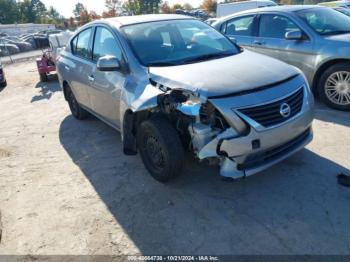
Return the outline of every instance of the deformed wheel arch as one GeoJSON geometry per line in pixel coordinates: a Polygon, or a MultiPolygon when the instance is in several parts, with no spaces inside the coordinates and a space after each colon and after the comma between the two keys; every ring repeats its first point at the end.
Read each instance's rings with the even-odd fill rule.
{"type": "Polygon", "coordinates": [[[137,112],[133,112],[132,110],[128,109],[125,113],[123,119],[122,133],[123,149],[124,154],[129,155],[136,155],[137,153],[137,149],[136,136],[138,131],[138,127],[142,122],[146,120],[150,117],[152,113],[148,110],[141,111],[137,112]]]}

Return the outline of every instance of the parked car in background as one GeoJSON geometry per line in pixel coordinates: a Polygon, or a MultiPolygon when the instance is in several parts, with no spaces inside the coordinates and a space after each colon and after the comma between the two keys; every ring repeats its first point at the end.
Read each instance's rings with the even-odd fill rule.
{"type": "Polygon", "coordinates": [[[49,37],[51,35],[55,34],[59,34],[63,32],[64,31],[56,29],[54,30],[46,30],[38,32],[38,34],[43,35],[47,37],[49,37]]]}
{"type": "Polygon", "coordinates": [[[31,45],[35,50],[37,47],[37,45],[35,39],[33,35],[26,35],[28,36],[24,36],[20,38],[21,40],[30,44],[31,44],[31,45]]]}
{"type": "Polygon", "coordinates": [[[2,56],[9,55],[11,55],[19,53],[20,51],[19,49],[16,45],[4,43],[0,41],[0,52],[2,56]]]}
{"type": "Polygon", "coordinates": [[[181,15],[185,15],[195,17],[203,21],[208,19],[210,17],[208,13],[201,9],[197,9],[191,10],[190,11],[181,9],[177,9],[176,8],[175,13],[181,15]]]}
{"type": "Polygon", "coordinates": [[[333,8],[333,9],[346,15],[350,17],[350,9],[349,8],[337,7],[335,8],[333,8]]]}
{"type": "Polygon", "coordinates": [[[133,155],[139,151],[145,166],[152,176],[159,181],[167,181],[180,173],[184,162],[184,149],[189,149],[201,160],[207,159],[220,164],[220,174],[225,177],[239,178],[255,174],[280,161],[301,149],[312,139],[313,97],[304,76],[300,70],[274,59],[242,49],[206,23],[186,16],[170,15],[148,15],[144,16],[121,17],[92,22],[82,27],[73,37],[66,49],[61,52],[57,67],[60,85],[74,117],[84,120],[88,111],[121,132],[124,153],[133,155]]]}
{"type": "Polygon", "coordinates": [[[205,21],[205,22],[210,25],[211,25],[217,21],[219,19],[217,18],[210,18],[205,21]]]}
{"type": "Polygon", "coordinates": [[[266,7],[278,5],[274,2],[269,0],[248,0],[250,1],[245,1],[229,3],[219,3],[217,6],[217,10],[216,14],[218,18],[234,14],[243,11],[251,9],[266,7]]]}
{"type": "Polygon", "coordinates": [[[23,41],[18,41],[7,38],[2,38],[1,40],[0,38],[0,42],[7,44],[11,44],[17,46],[19,48],[20,52],[23,52],[32,50],[33,48],[31,44],[23,41]]]}
{"type": "Polygon", "coordinates": [[[350,110],[350,18],[330,8],[315,6],[279,6],[252,10],[223,18],[216,22],[213,26],[243,47],[281,60],[297,67],[304,72],[314,92],[319,95],[324,102],[335,109],[344,110],[350,110]]]}
{"type": "Polygon", "coordinates": [[[348,1],[344,1],[345,0],[341,1],[337,1],[323,2],[318,4],[318,5],[328,7],[334,8],[337,7],[350,8],[350,2],[348,1]]]}
{"type": "Polygon", "coordinates": [[[21,41],[21,39],[19,37],[15,36],[6,36],[5,38],[10,40],[17,41],[21,41]]]}
{"type": "Polygon", "coordinates": [[[6,80],[4,71],[2,65],[1,60],[0,63],[0,88],[3,88],[7,86],[7,82],[6,80]]]}
{"type": "Polygon", "coordinates": [[[36,48],[45,48],[49,47],[49,40],[47,35],[41,34],[35,34],[34,33],[33,38],[35,42],[36,48]]]}

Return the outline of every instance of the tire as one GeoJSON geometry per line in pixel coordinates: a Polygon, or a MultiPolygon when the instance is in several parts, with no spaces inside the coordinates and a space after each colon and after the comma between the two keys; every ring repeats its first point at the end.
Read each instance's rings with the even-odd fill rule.
{"type": "Polygon", "coordinates": [[[318,93],[322,101],[330,107],[339,110],[346,111],[350,110],[350,62],[336,64],[328,68],[323,74],[320,79],[318,86],[318,93]]]}
{"type": "Polygon", "coordinates": [[[40,76],[40,81],[43,82],[48,82],[48,77],[46,73],[41,73],[39,74],[40,76]]]}
{"type": "Polygon", "coordinates": [[[67,93],[67,100],[72,114],[75,118],[79,120],[83,120],[87,118],[88,116],[88,112],[82,108],[79,104],[70,88],[68,87],[66,91],[67,93]]]}
{"type": "Polygon", "coordinates": [[[7,86],[7,82],[5,81],[1,83],[0,84],[0,88],[5,88],[7,86]]]}
{"type": "Polygon", "coordinates": [[[137,144],[141,157],[146,168],[154,179],[160,182],[166,182],[174,178],[179,174],[180,174],[184,164],[184,150],[181,141],[177,132],[165,117],[157,116],[145,121],[139,126],[137,134],[137,144]]]}

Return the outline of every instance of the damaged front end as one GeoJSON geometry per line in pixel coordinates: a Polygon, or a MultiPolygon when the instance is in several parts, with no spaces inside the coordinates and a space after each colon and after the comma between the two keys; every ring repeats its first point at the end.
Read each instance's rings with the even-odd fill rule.
{"type": "Polygon", "coordinates": [[[249,127],[236,115],[235,120],[240,122],[235,129],[232,124],[233,118],[227,120],[223,115],[207,98],[202,97],[197,92],[184,89],[170,89],[151,81],[153,85],[162,90],[164,94],[159,95],[157,100],[161,113],[167,116],[180,135],[181,140],[187,149],[193,152],[198,159],[202,161],[206,159],[209,164],[219,164],[221,167],[221,175],[227,177],[238,178],[244,176],[244,172],[238,171],[236,166],[233,161],[229,158],[226,152],[221,151],[220,147],[224,140],[236,138],[245,134],[249,131],[249,127]]]}
{"type": "Polygon", "coordinates": [[[234,179],[252,175],[261,171],[279,162],[301,149],[312,140],[313,100],[312,95],[302,76],[293,79],[270,88],[261,90],[219,97],[202,97],[200,93],[193,90],[183,89],[171,89],[153,82],[153,84],[164,92],[157,97],[157,102],[162,114],[167,116],[179,133],[183,144],[201,161],[206,160],[210,163],[220,164],[220,175],[234,179]],[[281,108],[287,105],[291,107],[291,114],[287,117],[281,115],[281,108]]]}

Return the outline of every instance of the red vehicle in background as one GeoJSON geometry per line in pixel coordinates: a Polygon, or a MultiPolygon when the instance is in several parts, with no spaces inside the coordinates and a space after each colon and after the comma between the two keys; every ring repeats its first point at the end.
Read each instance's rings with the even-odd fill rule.
{"type": "Polygon", "coordinates": [[[52,72],[56,71],[56,59],[51,55],[51,51],[43,51],[43,56],[42,54],[41,58],[37,58],[36,61],[37,67],[41,82],[47,82],[48,80],[48,75],[52,72]]]}
{"type": "Polygon", "coordinates": [[[68,31],[57,34],[53,34],[49,36],[50,49],[48,50],[43,51],[43,53],[41,57],[36,59],[36,61],[37,67],[41,82],[47,82],[48,80],[48,75],[51,73],[56,71],[56,63],[59,57],[59,54],[63,47],[64,48],[69,41],[73,33],[69,31],[68,31]]]}

